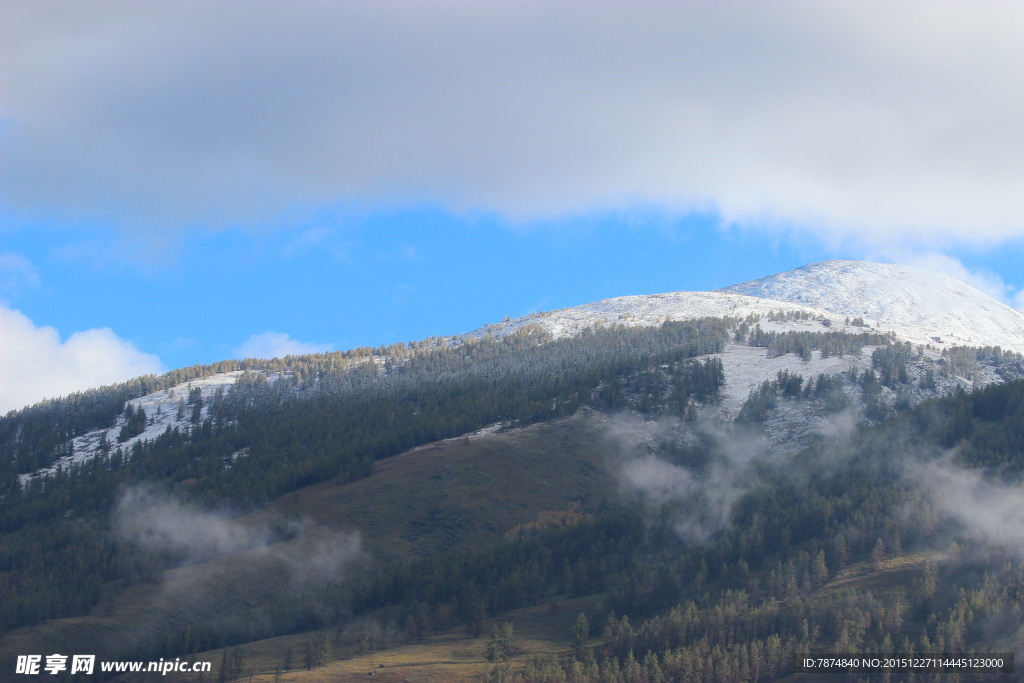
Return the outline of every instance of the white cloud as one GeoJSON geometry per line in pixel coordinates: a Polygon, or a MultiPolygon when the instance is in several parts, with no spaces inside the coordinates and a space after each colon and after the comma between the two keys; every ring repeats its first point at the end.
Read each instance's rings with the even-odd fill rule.
{"type": "Polygon", "coordinates": [[[922,267],[941,272],[965,282],[979,290],[1008,305],[1019,308],[1024,307],[1024,290],[1018,290],[1003,280],[998,274],[985,270],[970,270],[958,259],[947,254],[936,252],[922,252],[918,253],[901,250],[887,250],[874,255],[869,258],[889,261],[901,264],[922,267]]]}
{"type": "Polygon", "coordinates": [[[158,357],[139,351],[130,343],[117,337],[108,327],[76,332],[63,342],[53,327],[38,327],[27,317],[19,311],[0,305],[0,329],[2,333],[0,349],[0,414],[41,400],[162,371],[158,357]]]}
{"type": "Polygon", "coordinates": [[[301,355],[319,353],[331,350],[331,345],[316,344],[295,340],[285,333],[269,331],[252,335],[235,350],[235,354],[241,358],[281,358],[291,355],[301,355]]]}
{"type": "Polygon", "coordinates": [[[104,218],[124,225],[183,226],[267,221],[289,207],[382,202],[428,202],[456,210],[496,211],[513,218],[547,217],[641,204],[678,212],[715,209],[728,221],[794,227],[828,239],[939,246],[957,242],[989,245],[1024,233],[1024,90],[1018,86],[1023,67],[1024,5],[1009,2],[823,3],[810,0],[772,2],[465,2],[227,3],[189,2],[139,4],[125,0],[99,0],[90,3],[6,2],[0,27],[0,75],[3,79],[0,198],[15,209],[104,218]]]}

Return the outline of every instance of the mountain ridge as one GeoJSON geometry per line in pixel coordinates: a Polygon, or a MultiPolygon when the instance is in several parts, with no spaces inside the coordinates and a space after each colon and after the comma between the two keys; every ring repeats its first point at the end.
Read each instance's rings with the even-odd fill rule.
{"type": "MultiPolygon", "coordinates": [[[[156,659],[195,654],[221,665],[221,679],[239,678],[244,644],[252,680],[325,680],[327,632],[333,631],[329,665],[397,681],[413,675],[391,655],[404,647],[428,681],[450,661],[466,664],[459,674],[484,675],[494,658],[479,638],[490,620],[514,622],[523,650],[516,666],[537,666],[536,653],[561,652],[572,668],[571,631],[583,660],[581,619],[594,624],[594,652],[611,666],[637,661],[622,634],[626,616],[647,634],[689,613],[690,651],[647,649],[642,661],[709,661],[702,633],[722,633],[720,615],[740,606],[733,638],[752,653],[767,652],[765,638],[790,646],[772,667],[785,674],[796,649],[831,648],[855,632],[862,651],[888,651],[909,632],[939,643],[959,621],[957,597],[1005,564],[997,543],[971,544],[1005,532],[977,511],[1020,509],[1020,413],[1024,356],[989,349],[916,346],[866,321],[789,302],[737,293],[709,292],[626,298],[560,312],[563,340],[520,325],[521,336],[499,327],[478,339],[454,337],[369,349],[200,367],[92,396],[111,410],[58,402],[0,424],[13,458],[3,478],[5,581],[17,591],[0,591],[0,667],[26,652],[96,651],[108,659],[156,659]],[[935,568],[960,521],[974,525],[955,538],[980,564],[940,576],[935,568]],[[944,495],[979,481],[985,469],[1005,477],[981,488],[978,502],[944,495]],[[868,635],[848,627],[881,605],[891,614],[868,635]],[[455,641],[469,656],[423,655],[422,642],[455,641]],[[850,578],[866,591],[850,613],[850,578]],[[381,645],[389,657],[382,671],[372,650],[381,645]],[[786,601],[801,610],[793,619],[777,610],[786,601]],[[309,653],[304,674],[291,651],[309,653]],[[702,319],[726,306],[728,319],[702,319]],[[692,319],[657,324],[681,312],[692,319]],[[81,406],[95,425],[73,414],[81,406]],[[520,608],[539,608],[526,620],[520,608]]],[[[1002,617],[1006,595],[1021,596],[1024,574],[994,584],[978,623],[1002,617]]],[[[840,300],[876,268],[826,266],[840,300]]],[[[808,276],[790,272],[764,284],[774,297],[808,276]]],[[[964,290],[965,307],[983,315],[999,310],[964,290]]],[[[915,304],[882,288],[897,313],[915,304]]],[[[1004,613],[1015,629],[1019,599],[1004,613]]],[[[910,283],[930,288],[937,280],[929,274],[910,283]]],[[[716,680],[676,671],[679,680],[716,680]]],[[[894,318],[906,335],[914,320],[894,318]]]]}
{"type": "Polygon", "coordinates": [[[712,317],[736,317],[765,316],[779,311],[804,314],[811,320],[795,320],[774,328],[800,330],[825,326],[850,332],[864,328],[850,325],[851,319],[862,318],[867,325],[884,332],[894,332],[900,340],[942,349],[954,346],[997,346],[1020,353],[1024,352],[1024,315],[966,283],[939,272],[917,267],[856,261],[824,261],[708,292],[676,292],[618,297],[528,316],[481,328],[466,336],[503,335],[536,325],[557,338],[577,334],[594,325],[656,325],[665,321],[712,317]]]}
{"type": "Polygon", "coordinates": [[[999,346],[1019,352],[1024,350],[1024,313],[1009,307],[965,282],[940,272],[913,266],[842,260],[828,260],[717,290],[722,293],[740,294],[808,306],[838,315],[862,317],[882,329],[890,328],[906,336],[928,337],[915,340],[947,345],[946,337],[954,343],[999,346]]]}
{"type": "MultiPolygon", "coordinates": [[[[941,351],[954,346],[998,346],[1006,350],[1024,353],[1024,315],[959,280],[937,272],[910,266],[836,260],[820,262],[710,292],[677,292],[619,297],[499,323],[459,336],[444,338],[439,343],[457,343],[476,338],[499,337],[539,328],[557,339],[576,336],[593,327],[640,327],[701,318],[735,318],[769,333],[805,332],[810,333],[835,332],[858,335],[868,331],[894,334],[897,340],[921,346],[930,364],[939,360],[941,351]]],[[[814,376],[868,371],[873,363],[870,355],[851,354],[828,357],[816,352],[802,358],[744,344],[729,344],[717,357],[725,366],[720,408],[734,418],[752,392],[764,382],[773,380],[779,372],[814,376]]],[[[195,388],[207,402],[218,389],[228,390],[243,373],[237,370],[188,381],[128,401],[135,410],[144,408],[150,423],[140,432],[122,441],[126,453],[137,442],[155,438],[168,428],[188,428],[191,412],[184,416],[175,406],[195,388]]],[[[46,467],[19,476],[23,486],[36,477],[92,459],[107,444],[114,444],[127,419],[123,414],[110,425],[79,435],[69,441],[68,454],[46,467]]],[[[991,368],[978,368],[973,377],[957,377],[954,382],[967,389],[1001,380],[991,368]]],[[[198,419],[208,418],[209,406],[200,406],[198,419]]],[[[931,393],[915,389],[921,401],[931,393]]],[[[380,367],[383,359],[374,354],[371,359],[380,367]]],[[[281,374],[265,372],[271,382],[281,374]]]]}

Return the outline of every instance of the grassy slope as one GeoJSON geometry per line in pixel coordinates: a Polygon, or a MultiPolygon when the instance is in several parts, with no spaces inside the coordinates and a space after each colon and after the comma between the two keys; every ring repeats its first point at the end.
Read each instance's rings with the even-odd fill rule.
{"type": "MultiPolygon", "coordinates": [[[[254,642],[244,646],[243,680],[268,681],[274,681],[276,670],[284,660],[286,650],[291,647],[295,669],[281,673],[281,680],[297,683],[315,683],[323,681],[369,680],[386,682],[413,681],[437,682],[475,681],[493,665],[485,659],[488,637],[470,638],[460,629],[425,638],[421,643],[406,643],[360,656],[358,649],[364,621],[356,621],[338,636],[329,633],[328,660],[326,666],[308,671],[301,662],[307,635],[300,634],[254,642]]],[[[512,621],[515,626],[515,654],[509,665],[520,666],[533,655],[553,653],[561,657],[569,653],[569,635],[579,613],[600,609],[600,596],[589,596],[578,599],[559,599],[538,606],[511,611],[497,621],[512,621]]],[[[212,662],[215,674],[223,655],[222,649],[196,655],[196,660],[212,662]]],[[[190,676],[181,676],[178,680],[188,681],[190,676]]],[[[171,676],[162,680],[176,680],[171,676]]]]}
{"type": "MultiPolygon", "coordinates": [[[[241,520],[256,525],[273,516],[310,519],[340,531],[359,531],[363,548],[374,562],[393,561],[465,545],[479,546],[498,542],[514,525],[535,520],[542,510],[565,510],[572,501],[582,501],[582,510],[595,509],[618,496],[604,460],[602,432],[586,410],[575,416],[515,430],[437,442],[380,462],[371,477],[342,486],[329,481],[291,493],[241,520]]],[[[103,652],[107,647],[129,646],[138,633],[155,633],[171,625],[175,630],[213,615],[236,612],[239,605],[285,599],[289,577],[282,574],[279,566],[262,562],[259,551],[231,555],[166,572],[161,585],[107,586],[108,596],[88,616],[58,620],[9,633],[0,646],[0,661],[28,652],[103,652]]]]}
{"type": "Polygon", "coordinates": [[[380,462],[371,477],[343,486],[328,482],[308,487],[275,501],[264,513],[309,518],[335,528],[360,531],[364,548],[375,558],[390,560],[426,555],[462,545],[478,546],[496,542],[514,525],[535,520],[539,511],[566,509],[570,501],[579,500],[584,509],[595,509],[616,495],[604,462],[603,435],[586,410],[573,417],[493,434],[451,439],[424,446],[380,462]]]}

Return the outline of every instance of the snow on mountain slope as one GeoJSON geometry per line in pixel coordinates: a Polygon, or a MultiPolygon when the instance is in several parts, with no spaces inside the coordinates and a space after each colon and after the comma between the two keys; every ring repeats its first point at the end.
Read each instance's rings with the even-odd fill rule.
{"type": "Polygon", "coordinates": [[[719,293],[740,294],[808,306],[837,315],[861,317],[868,323],[884,330],[891,330],[909,341],[946,345],[997,346],[1024,353],[1024,314],[1003,304],[966,283],[944,274],[918,267],[838,260],[815,263],[795,270],[720,289],[719,293]]]}
{"type": "MultiPolygon", "coordinates": [[[[923,353],[927,362],[937,362],[940,349],[956,346],[998,346],[1024,354],[1024,315],[965,283],[938,272],[906,266],[849,261],[827,261],[711,292],[684,292],[620,297],[525,317],[481,328],[467,336],[505,335],[536,326],[559,338],[573,336],[592,326],[655,326],[665,321],[713,317],[746,318],[751,315],[763,316],[757,323],[767,331],[847,332],[857,334],[868,330],[894,333],[897,339],[934,348],[923,353]],[[807,313],[806,319],[768,321],[767,314],[780,311],[807,313]]],[[[725,415],[735,416],[753,389],[784,371],[810,377],[871,369],[871,346],[861,354],[822,358],[816,351],[809,362],[790,354],[770,358],[767,349],[729,343],[723,354],[715,354],[723,361],[725,378],[720,408],[725,415]]],[[[957,385],[968,389],[1002,379],[986,369],[977,369],[972,377],[956,377],[932,394],[936,395],[957,385]]]]}
{"type": "MultiPolygon", "coordinates": [[[[120,446],[127,454],[135,443],[154,439],[169,428],[185,428],[191,424],[192,411],[190,405],[179,418],[178,413],[179,403],[188,399],[190,389],[198,387],[205,403],[220,389],[226,390],[234,384],[243,373],[239,370],[196,379],[128,401],[134,410],[143,409],[148,419],[145,431],[119,444],[117,438],[126,421],[124,414],[118,416],[114,425],[106,429],[95,430],[73,439],[71,455],[60,458],[53,465],[30,474],[19,475],[23,487],[33,478],[53,474],[60,468],[65,469],[74,464],[81,464],[91,459],[101,452],[101,442],[105,438],[111,449],[120,446]]],[[[201,412],[204,419],[208,413],[208,408],[204,405],[201,412]]]]}
{"type": "Polygon", "coordinates": [[[847,319],[862,318],[871,327],[884,332],[892,331],[902,340],[944,348],[955,345],[996,346],[1024,353],[1024,315],[963,282],[941,273],[915,267],[851,261],[827,261],[710,292],[684,292],[620,297],[490,325],[473,332],[470,336],[504,335],[535,324],[558,338],[574,335],[593,325],[641,326],[702,317],[737,317],[781,311],[806,312],[814,319],[774,323],[760,321],[765,330],[797,330],[822,331],[825,320],[830,329],[860,332],[865,328],[846,326],[847,319]]]}
{"type": "Polygon", "coordinates": [[[757,297],[717,292],[675,292],[660,294],[619,297],[550,312],[537,313],[521,318],[487,326],[473,332],[468,336],[506,335],[531,326],[538,326],[558,338],[570,337],[596,325],[652,326],[670,320],[684,320],[708,317],[729,317],[744,318],[750,315],[764,315],[778,311],[803,312],[813,316],[814,320],[788,322],[777,327],[766,321],[760,321],[763,329],[805,329],[822,331],[822,320],[828,320],[829,325],[843,326],[844,316],[789,302],[769,301],[757,297]]]}
{"type": "Polygon", "coordinates": [[[737,344],[728,344],[722,353],[711,356],[722,360],[725,383],[721,391],[721,408],[726,415],[735,417],[753,390],[766,381],[774,380],[780,371],[812,378],[820,374],[831,375],[843,373],[855,368],[861,372],[872,367],[870,352],[875,347],[867,347],[866,352],[859,355],[849,354],[822,358],[820,352],[814,352],[810,360],[805,361],[793,353],[773,357],[769,356],[767,349],[737,344]]]}

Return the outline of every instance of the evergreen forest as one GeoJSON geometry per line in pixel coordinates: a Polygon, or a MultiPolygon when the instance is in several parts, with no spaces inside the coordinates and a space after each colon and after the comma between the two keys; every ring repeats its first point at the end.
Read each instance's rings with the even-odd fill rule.
{"type": "MultiPolygon", "coordinates": [[[[266,361],[253,359],[189,368],[41,403],[0,418],[0,662],[8,673],[18,653],[97,650],[108,659],[215,659],[207,680],[344,680],[330,669],[454,639],[479,654],[461,680],[542,682],[585,681],[767,681],[794,678],[797,657],[815,653],[1024,653],[1024,358],[997,348],[924,349],[872,331],[770,332],[754,317],[668,322],[653,328],[600,327],[560,340],[532,327],[507,336],[428,341],[266,361]],[[722,355],[731,344],[764,349],[768,358],[857,357],[861,368],[834,374],[786,370],[755,387],[733,418],[716,413],[728,380],[722,355]],[[181,385],[180,424],[151,439],[138,439],[152,419],[131,400],[181,385]],[[185,544],[155,521],[169,519],[214,520],[231,534],[207,545],[185,544]],[[140,618],[131,608],[168,595],[186,578],[201,598],[140,618]],[[837,427],[777,446],[779,424],[809,416],[837,427]],[[73,439],[99,429],[118,429],[92,457],[71,462],[73,439]],[[226,372],[240,373],[232,386],[207,397],[188,384],[226,372]],[[420,491],[439,492],[424,511],[405,503],[420,491]],[[353,529],[344,523],[366,518],[376,525],[353,529]]],[[[1002,680],[1001,674],[921,673],[845,674],[845,680],[1002,680]]],[[[44,676],[54,680],[106,680],[100,674],[44,676]]]]}

